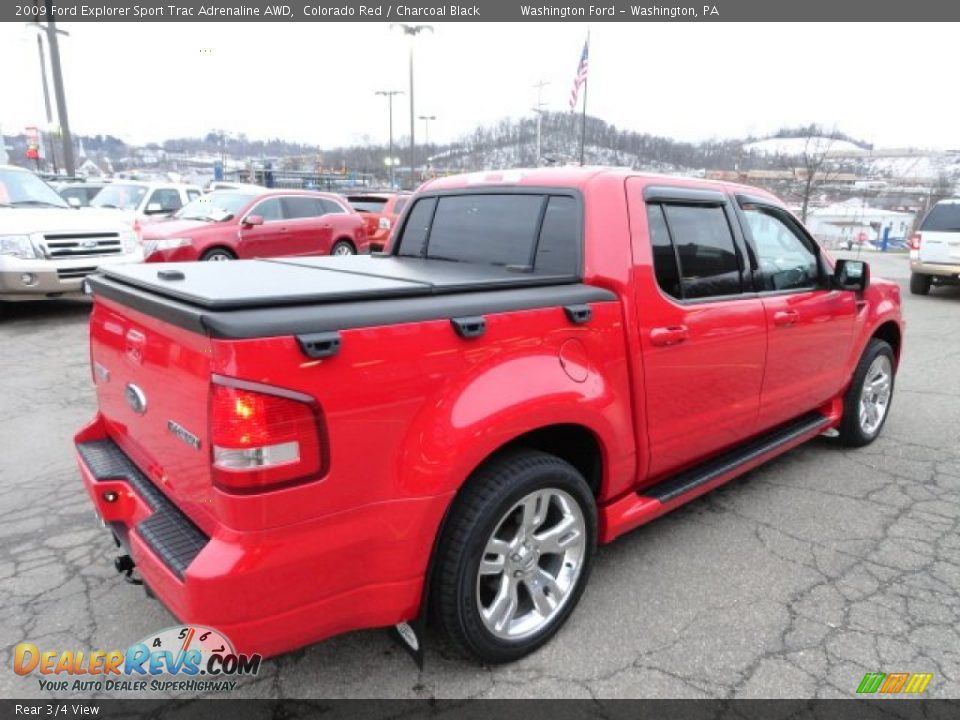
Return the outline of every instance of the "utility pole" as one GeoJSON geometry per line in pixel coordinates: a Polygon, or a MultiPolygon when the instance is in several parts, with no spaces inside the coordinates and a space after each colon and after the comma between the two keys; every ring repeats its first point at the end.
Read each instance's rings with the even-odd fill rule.
{"type": "Polygon", "coordinates": [[[394,143],[393,140],[393,113],[392,109],[393,97],[403,93],[402,91],[392,90],[379,90],[374,93],[379,96],[385,96],[388,101],[389,131],[389,142],[388,165],[390,169],[390,183],[391,189],[395,187],[394,143]]]}
{"type": "Polygon", "coordinates": [[[414,40],[420,33],[428,30],[433,33],[433,26],[426,24],[415,25],[404,23],[391,23],[391,29],[398,28],[410,39],[409,46],[409,109],[410,131],[410,171],[411,189],[416,188],[415,173],[416,162],[415,155],[415,113],[414,90],[414,40]]]}
{"type": "Polygon", "coordinates": [[[541,80],[532,87],[537,88],[537,103],[533,110],[537,114],[536,139],[536,165],[540,167],[542,156],[542,124],[543,108],[545,104],[542,99],[542,92],[544,87],[551,83],[541,80]]]}
{"type": "Polygon", "coordinates": [[[71,177],[75,175],[75,167],[72,140],[69,124],[58,43],[58,35],[69,36],[67,32],[57,29],[54,21],[53,0],[45,0],[47,21],[45,27],[40,25],[46,32],[51,61],[51,68],[58,114],[58,120],[63,143],[63,159],[66,174],[71,177]]]}

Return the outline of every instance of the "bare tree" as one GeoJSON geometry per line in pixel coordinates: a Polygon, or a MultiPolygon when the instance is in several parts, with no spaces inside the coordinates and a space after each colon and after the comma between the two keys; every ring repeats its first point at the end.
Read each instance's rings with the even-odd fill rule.
{"type": "Polygon", "coordinates": [[[830,153],[837,136],[835,130],[826,136],[817,125],[809,128],[804,143],[803,150],[798,154],[781,158],[781,163],[793,174],[793,183],[792,194],[796,196],[801,206],[800,220],[806,222],[811,200],[818,190],[836,177],[837,169],[830,159],[830,153]]]}

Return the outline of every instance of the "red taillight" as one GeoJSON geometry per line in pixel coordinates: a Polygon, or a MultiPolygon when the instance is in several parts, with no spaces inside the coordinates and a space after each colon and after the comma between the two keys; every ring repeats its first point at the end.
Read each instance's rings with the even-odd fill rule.
{"type": "Polygon", "coordinates": [[[913,234],[909,242],[909,249],[916,251],[920,249],[921,239],[921,233],[918,232],[913,234]]]}
{"type": "Polygon", "coordinates": [[[223,490],[235,492],[254,492],[314,479],[321,473],[323,464],[319,417],[311,404],[283,395],[271,393],[269,388],[253,390],[248,387],[214,383],[211,387],[210,406],[210,442],[212,447],[213,481],[223,490]]]}

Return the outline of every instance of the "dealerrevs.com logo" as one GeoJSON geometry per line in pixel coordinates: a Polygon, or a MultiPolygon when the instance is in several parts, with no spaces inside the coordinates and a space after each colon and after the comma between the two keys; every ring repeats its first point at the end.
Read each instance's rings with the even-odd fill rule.
{"type": "Polygon", "coordinates": [[[234,677],[257,675],[263,656],[236,653],[230,641],[221,633],[209,627],[186,625],[170,627],[146,638],[124,650],[64,650],[42,649],[31,643],[19,643],[14,650],[14,671],[23,676],[37,674],[41,690],[55,692],[73,691],[90,692],[148,692],[221,692],[233,690],[237,683],[234,677]]]}

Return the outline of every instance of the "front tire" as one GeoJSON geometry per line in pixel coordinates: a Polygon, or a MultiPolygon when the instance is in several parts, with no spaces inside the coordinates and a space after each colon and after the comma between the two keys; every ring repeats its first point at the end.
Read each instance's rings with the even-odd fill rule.
{"type": "Polygon", "coordinates": [[[536,650],[555,635],[577,604],[588,579],[596,544],[596,508],[593,495],[580,472],[559,457],[536,451],[517,451],[498,457],[480,468],[455,500],[439,546],[433,581],[432,609],[445,632],[461,650],[491,665],[514,661],[536,650]]]}
{"type": "Polygon", "coordinates": [[[889,408],[893,395],[895,375],[895,358],[891,346],[883,340],[871,339],[855,370],[852,382],[844,398],[843,418],[839,430],[839,439],[843,444],[853,447],[864,446],[873,442],[878,436],[889,413],[889,408]]]}
{"type": "Polygon", "coordinates": [[[931,289],[932,279],[930,275],[918,273],[912,273],[910,279],[910,293],[916,295],[928,295],[931,289]]]}
{"type": "Polygon", "coordinates": [[[349,241],[341,240],[334,244],[331,250],[331,256],[348,256],[355,255],[356,251],[353,245],[349,241]]]}
{"type": "Polygon", "coordinates": [[[214,248],[204,253],[201,257],[201,261],[219,262],[223,262],[235,260],[236,258],[230,251],[220,248],[214,248]]]}

